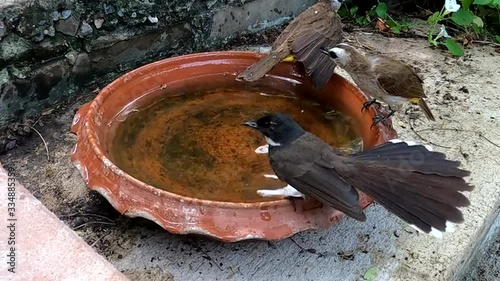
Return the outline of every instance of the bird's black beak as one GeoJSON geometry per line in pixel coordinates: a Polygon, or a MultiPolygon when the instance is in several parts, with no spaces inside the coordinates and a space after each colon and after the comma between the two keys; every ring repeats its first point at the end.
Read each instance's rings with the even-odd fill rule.
{"type": "Polygon", "coordinates": [[[329,56],[330,55],[327,49],[323,47],[318,48],[320,49],[322,53],[328,55],[329,56]]]}
{"type": "Polygon", "coordinates": [[[256,122],[252,121],[248,121],[248,122],[243,123],[243,125],[256,129],[258,129],[258,126],[256,122]]]}
{"type": "Polygon", "coordinates": [[[320,49],[322,53],[332,58],[337,58],[336,54],[333,52],[329,52],[326,48],[322,47],[318,48],[320,49]]]}

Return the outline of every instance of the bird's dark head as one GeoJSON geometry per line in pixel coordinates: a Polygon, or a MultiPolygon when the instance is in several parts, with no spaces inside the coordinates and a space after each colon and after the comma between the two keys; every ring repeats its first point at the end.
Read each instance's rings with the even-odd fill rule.
{"type": "Polygon", "coordinates": [[[320,49],[323,54],[327,55],[339,65],[342,67],[346,67],[347,66],[351,63],[353,56],[357,56],[358,52],[355,48],[349,45],[344,43],[340,43],[334,47],[329,49],[322,47],[320,49]]]}
{"type": "Polygon", "coordinates": [[[287,115],[281,114],[267,114],[254,121],[248,121],[243,124],[261,132],[265,137],[267,141],[270,146],[279,146],[290,142],[296,139],[300,136],[306,132],[301,128],[299,124],[295,122],[292,118],[287,115]]]}

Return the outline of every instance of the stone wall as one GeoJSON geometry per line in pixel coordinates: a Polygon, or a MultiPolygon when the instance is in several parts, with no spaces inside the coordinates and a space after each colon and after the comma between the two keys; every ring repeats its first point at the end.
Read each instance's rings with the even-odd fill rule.
{"type": "MultiPolygon", "coordinates": [[[[0,132],[4,133],[0,140],[0,153],[15,146],[13,125],[28,119],[35,119],[43,112],[58,103],[79,94],[91,83],[101,86],[129,70],[156,60],[177,55],[224,48],[226,43],[236,40],[244,34],[251,34],[286,23],[316,1],[312,0],[133,0],[124,1],[120,0],[106,2],[93,0],[3,0],[0,4],[0,132]],[[11,127],[7,138],[5,133],[11,127]]],[[[24,130],[20,129],[16,132],[22,134],[24,130]]]]}

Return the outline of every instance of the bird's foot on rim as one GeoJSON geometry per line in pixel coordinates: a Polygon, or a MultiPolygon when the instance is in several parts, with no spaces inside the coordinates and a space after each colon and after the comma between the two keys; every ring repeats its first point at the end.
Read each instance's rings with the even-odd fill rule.
{"type": "Polygon", "coordinates": [[[281,196],[282,197],[291,197],[302,198],[305,196],[304,195],[288,184],[287,186],[277,189],[263,189],[257,190],[257,192],[260,196],[265,197],[281,196]]]}
{"type": "Polygon", "coordinates": [[[296,204],[296,200],[302,200],[305,198],[299,197],[288,196],[286,197],[285,198],[290,201],[292,206],[294,210],[295,213],[297,210],[296,204]]]}
{"type": "Polygon", "coordinates": [[[287,186],[283,187],[283,188],[271,190],[265,189],[258,190],[257,192],[260,196],[265,197],[272,197],[277,196],[284,197],[291,202],[293,208],[295,213],[297,209],[296,206],[296,200],[300,200],[304,199],[304,195],[288,184],[287,186]]]}
{"type": "Polygon", "coordinates": [[[367,108],[374,104],[378,107],[377,108],[378,110],[381,106],[381,103],[377,101],[375,100],[377,99],[373,99],[373,100],[365,102],[362,107],[361,112],[364,112],[364,110],[369,109],[367,108]]]}
{"type": "Polygon", "coordinates": [[[395,114],[396,110],[392,109],[391,106],[388,106],[389,111],[390,111],[388,115],[387,114],[386,118],[389,118],[395,114]]]}
{"type": "Polygon", "coordinates": [[[386,122],[391,116],[393,116],[396,111],[392,109],[389,106],[390,113],[384,117],[380,116],[377,116],[372,119],[373,121],[373,122],[370,128],[371,129],[379,123],[383,123],[383,124],[387,125],[386,122]]]}

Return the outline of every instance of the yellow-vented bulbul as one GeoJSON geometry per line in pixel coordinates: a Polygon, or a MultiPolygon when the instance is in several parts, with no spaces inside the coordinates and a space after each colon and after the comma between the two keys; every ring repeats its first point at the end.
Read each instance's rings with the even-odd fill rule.
{"type": "Polygon", "coordinates": [[[341,5],[342,0],[319,0],[316,4],[308,8],[293,20],[273,43],[270,54],[249,67],[237,76],[237,79],[252,82],[261,78],[267,73],[276,65],[283,61],[293,61],[297,60],[303,64],[307,75],[311,78],[314,87],[319,88],[328,82],[334,72],[335,66],[335,62],[323,56],[319,51],[320,48],[331,48],[341,42],[342,38],[342,25],[337,12],[341,5]]]}
{"type": "Polygon", "coordinates": [[[323,53],[328,55],[340,66],[347,71],[359,88],[366,94],[374,98],[372,101],[365,103],[363,109],[375,103],[377,98],[388,104],[391,111],[389,115],[383,118],[376,117],[377,121],[382,121],[393,115],[395,111],[391,107],[399,107],[406,102],[410,102],[419,106],[429,120],[435,121],[434,116],[425,101],[426,96],[424,92],[422,79],[417,75],[411,67],[400,61],[382,55],[370,56],[366,56],[355,48],[345,43],[341,43],[330,49],[322,49],[323,53]]]}

